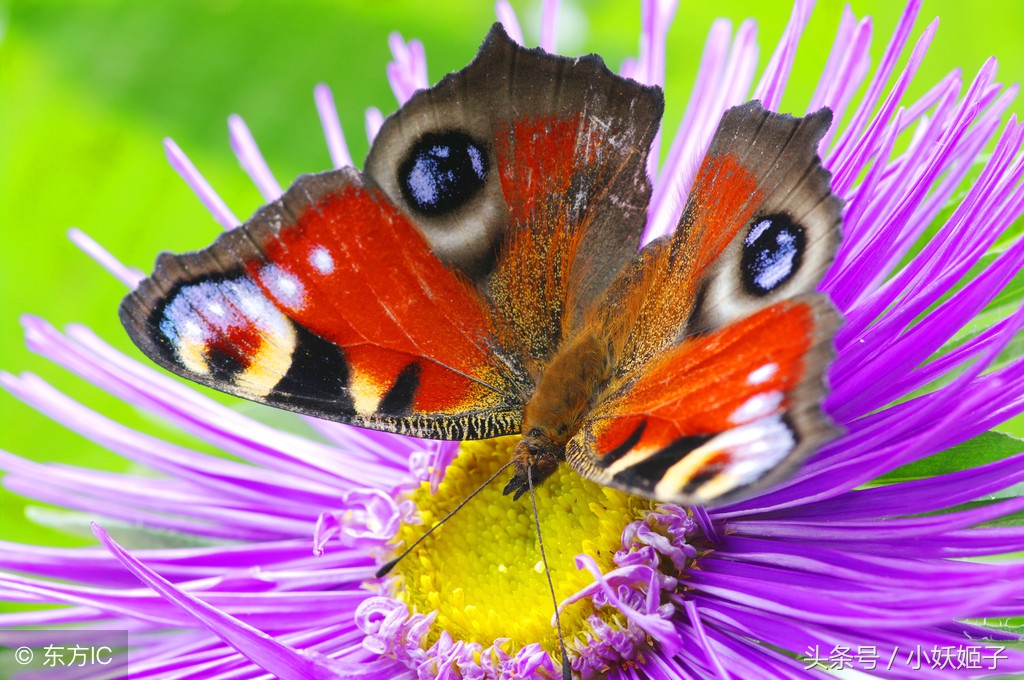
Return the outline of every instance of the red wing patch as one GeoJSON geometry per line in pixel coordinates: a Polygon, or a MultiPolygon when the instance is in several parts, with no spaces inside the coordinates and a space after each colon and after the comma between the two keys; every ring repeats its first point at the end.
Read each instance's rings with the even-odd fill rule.
{"type": "Polygon", "coordinates": [[[509,127],[496,141],[502,188],[508,204],[513,224],[524,225],[531,224],[540,231],[552,231],[554,224],[545,213],[554,198],[564,198],[574,178],[587,170],[594,162],[594,149],[583,155],[577,153],[578,139],[582,130],[586,130],[580,114],[555,117],[520,119],[510,122],[509,127]]]}
{"type": "Polygon", "coordinates": [[[726,153],[717,156],[707,155],[703,160],[694,184],[686,211],[674,237],[677,245],[693,251],[687,253],[688,267],[694,272],[701,273],[721,254],[723,250],[749,220],[763,199],[763,194],[758,190],[759,178],[745,167],[734,153],[726,153]]]}
{"type": "Polygon", "coordinates": [[[246,265],[265,293],[296,322],[318,336],[342,348],[352,375],[352,390],[357,413],[369,414],[407,367],[418,360],[418,387],[413,395],[412,410],[419,413],[454,413],[472,404],[485,408],[499,403],[508,380],[492,362],[493,328],[476,294],[434,256],[421,236],[382,196],[360,187],[350,186],[325,196],[264,246],[264,260],[246,265]]]}

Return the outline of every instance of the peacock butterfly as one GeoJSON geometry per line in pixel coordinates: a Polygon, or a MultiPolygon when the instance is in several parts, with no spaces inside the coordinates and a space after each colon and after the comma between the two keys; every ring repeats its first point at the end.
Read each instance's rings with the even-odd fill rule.
{"type": "Polygon", "coordinates": [[[495,24],[472,64],[416,95],[382,125],[361,173],[352,167],[302,177],[281,197],[201,252],[159,256],[154,274],[123,300],[119,316],[134,341],[154,361],[183,377],[247,399],[357,426],[436,439],[475,439],[522,433],[505,493],[521,494],[565,462],[590,480],[661,501],[689,504],[729,501],[773,482],[837,432],[820,408],[838,315],[826,297],[814,291],[839,244],[840,206],[817,155],[817,145],[832,120],[827,108],[802,118],[770,113],[755,101],[727,110],[715,132],[676,231],[638,248],[651,192],[646,160],[664,108],[661,91],[612,74],[598,56],[569,59],[518,46],[495,24]]]}

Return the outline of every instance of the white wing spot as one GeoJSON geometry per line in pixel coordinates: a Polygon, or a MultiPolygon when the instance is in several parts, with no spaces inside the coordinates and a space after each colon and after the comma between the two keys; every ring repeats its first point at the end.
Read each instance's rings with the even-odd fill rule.
{"type": "Polygon", "coordinates": [[[744,245],[748,246],[754,243],[761,235],[765,230],[769,228],[772,224],[770,220],[764,220],[754,226],[753,226],[744,240],[744,245]]]}
{"type": "Polygon", "coordinates": [[[290,309],[302,309],[304,302],[304,288],[295,276],[272,264],[261,268],[260,277],[262,281],[274,294],[276,300],[290,309]]]}
{"type": "Polygon", "coordinates": [[[334,271],[335,263],[329,251],[325,247],[320,246],[311,251],[308,258],[311,265],[319,272],[326,275],[330,274],[334,271]]]}
{"type": "Polygon", "coordinates": [[[747,382],[752,385],[762,384],[772,378],[778,371],[778,365],[774,363],[768,363],[751,372],[747,378],[747,382]]]}
{"type": "Polygon", "coordinates": [[[705,502],[716,498],[736,488],[755,482],[776,466],[797,447],[796,436],[778,413],[766,417],[721,433],[703,445],[693,450],[668,470],[654,489],[656,497],[671,498],[690,481],[706,470],[706,466],[724,453],[729,457],[724,469],[697,489],[692,496],[696,502],[705,502]]]}
{"type": "Polygon", "coordinates": [[[188,370],[201,375],[210,374],[209,356],[211,344],[218,340],[230,340],[233,331],[242,327],[258,332],[258,347],[245,349],[253,361],[250,367],[237,366],[233,383],[240,393],[252,396],[262,396],[269,393],[288,369],[295,344],[295,332],[290,322],[261,291],[254,281],[246,277],[217,281],[203,281],[183,287],[165,306],[159,326],[162,333],[174,349],[179,363],[188,370]]]}
{"type": "Polygon", "coordinates": [[[729,466],[729,472],[739,480],[741,484],[753,482],[778,464],[791,452],[795,449],[797,443],[794,434],[778,414],[764,418],[738,429],[749,437],[739,437],[747,440],[735,443],[727,449],[733,458],[729,466]]]}
{"type": "Polygon", "coordinates": [[[294,296],[298,289],[296,282],[292,279],[284,276],[279,276],[275,281],[278,291],[287,296],[294,296]]]}
{"type": "Polygon", "coordinates": [[[200,325],[194,321],[188,320],[181,325],[181,336],[194,340],[199,340],[204,338],[205,334],[200,325]]]}
{"type": "Polygon", "coordinates": [[[781,403],[784,397],[782,391],[772,391],[753,395],[729,416],[729,421],[738,425],[745,424],[764,417],[773,414],[781,403]]]}

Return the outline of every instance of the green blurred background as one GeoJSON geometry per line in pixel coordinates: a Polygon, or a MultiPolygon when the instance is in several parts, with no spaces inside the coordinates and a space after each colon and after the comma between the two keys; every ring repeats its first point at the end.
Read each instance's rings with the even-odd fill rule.
{"type": "MultiPolygon", "coordinates": [[[[491,2],[442,3],[419,0],[255,2],[236,0],[182,0],[43,2],[0,2],[0,228],[0,370],[34,372],[101,412],[148,431],[167,434],[162,427],[23,349],[19,315],[36,313],[59,327],[70,322],[86,323],[115,346],[140,357],[117,323],[116,308],[126,289],[77,250],[64,236],[69,226],[81,227],[126,263],[148,271],[159,250],[181,251],[206,246],[221,230],[165,161],[160,138],[174,137],[240,218],[248,216],[262,201],[229,150],[225,117],[235,111],[244,117],[283,186],[300,173],[326,169],[330,165],[312,98],[314,84],[326,81],[333,89],[353,156],[360,160],[367,150],[362,113],[370,105],[389,113],[396,105],[383,73],[389,58],[387,35],[394,30],[425,41],[431,82],[469,62],[494,17],[491,2]]],[[[992,53],[1000,58],[1000,81],[1019,82],[1024,71],[1024,1],[926,0],[913,37],[936,15],[943,17],[937,38],[909,93],[909,102],[956,66],[971,76],[992,53]]],[[[682,114],[709,25],[715,17],[758,18],[763,66],[789,17],[790,2],[727,0],[721,3],[683,2],[669,37],[666,120],[672,130],[682,114]]],[[[125,463],[0,392],[0,448],[36,459],[123,470],[125,463]]],[[[639,2],[601,0],[565,6],[571,36],[560,46],[565,53],[600,52],[614,69],[638,48],[639,2]]],[[[843,7],[840,1],[821,1],[803,39],[783,109],[802,113],[823,65],[843,7]]],[[[0,538],[46,544],[91,543],[25,522],[23,499],[0,490],[0,538]]],[[[854,0],[854,13],[876,17],[873,56],[878,59],[902,5],[891,0],[854,0]]],[[[514,2],[530,44],[536,44],[540,2],[514,2]]]]}

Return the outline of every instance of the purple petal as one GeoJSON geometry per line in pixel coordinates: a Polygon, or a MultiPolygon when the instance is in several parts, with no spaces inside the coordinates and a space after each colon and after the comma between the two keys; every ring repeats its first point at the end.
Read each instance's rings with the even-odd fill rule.
{"type": "Polygon", "coordinates": [[[335,168],[352,167],[354,164],[348,149],[338,115],[332,92],[326,84],[320,83],[314,89],[314,97],[331,160],[335,168]]]}
{"type": "Polygon", "coordinates": [[[256,185],[264,199],[269,202],[278,199],[283,193],[280,185],[277,181],[263,157],[251,133],[241,117],[233,113],[228,120],[231,146],[243,168],[256,185]]]}
{"type": "Polygon", "coordinates": [[[217,221],[226,229],[232,229],[242,224],[239,220],[173,140],[165,137],[164,142],[165,151],[170,165],[175,169],[217,221]]]}

